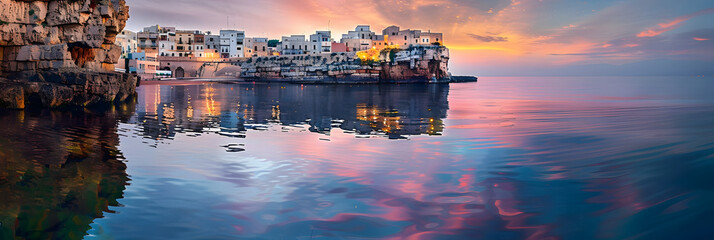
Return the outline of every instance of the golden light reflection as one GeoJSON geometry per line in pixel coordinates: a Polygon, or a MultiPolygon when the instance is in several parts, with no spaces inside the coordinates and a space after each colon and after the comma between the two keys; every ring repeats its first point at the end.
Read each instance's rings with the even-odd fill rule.
{"type": "Polygon", "coordinates": [[[392,133],[402,129],[401,122],[401,118],[402,117],[398,116],[399,112],[395,110],[391,111],[381,110],[376,107],[372,106],[368,106],[365,104],[357,104],[357,112],[356,116],[357,120],[364,121],[373,129],[377,129],[383,132],[388,133],[392,133]]]}
{"type": "Polygon", "coordinates": [[[272,119],[277,121],[280,122],[280,105],[277,105],[272,107],[272,111],[271,116],[272,114],[272,119]]]}
{"type": "Polygon", "coordinates": [[[215,101],[216,90],[215,89],[212,85],[208,85],[204,90],[203,94],[205,98],[204,100],[206,109],[206,113],[205,114],[209,116],[218,116],[220,113],[220,102],[215,101]]]}

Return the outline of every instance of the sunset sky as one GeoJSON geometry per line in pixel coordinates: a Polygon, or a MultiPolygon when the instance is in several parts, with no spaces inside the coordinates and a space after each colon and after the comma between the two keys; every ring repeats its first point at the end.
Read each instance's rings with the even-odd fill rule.
{"type": "Polygon", "coordinates": [[[444,33],[447,46],[451,49],[452,59],[449,67],[454,74],[470,74],[484,76],[555,75],[714,75],[714,0],[594,0],[590,1],[568,0],[366,0],[358,1],[336,0],[150,0],[128,0],[131,16],[127,29],[136,31],[153,24],[214,32],[226,28],[244,30],[249,37],[261,37],[278,38],[283,35],[298,34],[308,35],[317,30],[331,30],[336,41],[345,33],[359,24],[369,24],[376,33],[391,25],[444,33]]]}

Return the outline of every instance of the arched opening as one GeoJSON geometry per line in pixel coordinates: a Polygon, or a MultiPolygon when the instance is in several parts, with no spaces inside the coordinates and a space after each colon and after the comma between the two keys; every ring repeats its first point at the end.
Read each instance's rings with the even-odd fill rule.
{"type": "Polygon", "coordinates": [[[178,67],[174,72],[174,77],[177,78],[183,78],[185,76],[185,72],[183,68],[182,67],[178,67]]]}

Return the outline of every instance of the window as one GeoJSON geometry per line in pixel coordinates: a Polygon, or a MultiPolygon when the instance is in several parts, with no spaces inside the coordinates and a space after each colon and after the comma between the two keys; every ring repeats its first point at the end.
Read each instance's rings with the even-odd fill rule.
{"type": "Polygon", "coordinates": [[[408,40],[406,35],[405,37],[404,35],[404,39],[405,41],[408,40]]]}
{"type": "Polygon", "coordinates": [[[262,51],[266,51],[266,47],[264,45],[262,48],[262,51]]]}

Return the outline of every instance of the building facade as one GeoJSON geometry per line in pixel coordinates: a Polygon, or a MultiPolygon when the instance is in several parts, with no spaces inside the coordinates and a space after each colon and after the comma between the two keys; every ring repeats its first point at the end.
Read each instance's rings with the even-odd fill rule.
{"type": "Polygon", "coordinates": [[[244,52],[245,31],[229,30],[220,30],[220,53],[222,58],[240,58],[245,57],[244,52]]]}
{"type": "Polygon", "coordinates": [[[346,34],[343,34],[340,42],[345,44],[348,51],[356,52],[357,51],[363,51],[372,48],[372,43],[375,38],[376,34],[372,32],[370,26],[366,25],[360,25],[355,28],[355,31],[350,31],[346,34]]]}
{"type": "Polygon", "coordinates": [[[245,57],[251,57],[256,56],[261,57],[268,56],[270,55],[268,45],[268,38],[246,38],[244,42],[245,43],[244,54],[245,57]]]}
{"type": "Polygon", "coordinates": [[[305,35],[293,35],[289,36],[283,36],[280,46],[280,51],[281,55],[293,55],[306,54],[311,45],[305,38],[305,35]]]}
{"type": "Polygon", "coordinates": [[[413,45],[431,45],[436,43],[443,44],[444,39],[442,33],[432,33],[431,31],[423,32],[420,30],[413,30],[409,29],[403,30],[396,26],[391,26],[384,29],[383,32],[384,41],[389,45],[397,46],[397,45],[401,48],[407,48],[413,45]]]}
{"type": "Polygon", "coordinates": [[[208,34],[204,36],[205,44],[206,49],[220,50],[220,35],[212,35],[208,34]]]}
{"type": "Polygon", "coordinates": [[[115,44],[120,46],[122,50],[122,52],[120,58],[128,58],[128,55],[137,51],[138,49],[138,38],[136,33],[128,30],[123,30],[117,37],[115,44]]]}
{"type": "Polygon", "coordinates": [[[308,51],[310,54],[314,54],[328,53],[332,52],[331,47],[332,49],[332,40],[330,31],[318,31],[314,34],[310,35],[310,43],[311,45],[308,51]]]}

